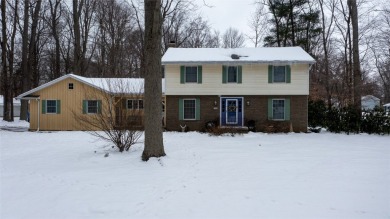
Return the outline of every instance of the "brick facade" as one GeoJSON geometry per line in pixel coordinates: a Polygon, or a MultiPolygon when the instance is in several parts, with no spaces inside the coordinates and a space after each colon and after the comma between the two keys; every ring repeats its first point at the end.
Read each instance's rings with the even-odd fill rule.
{"type": "MultiPolygon", "coordinates": [[[[205,123],[209,121],[219,121],[220,115],[220,96],[213,95],[211,96],[166,96],[166,129],[170,131],[180,131],[182,126],[186,125],[189,131],[204,131],[205,123]],[[185,120],[179,120],[179,100],[182,98],[200,98],[200,120],[193,121],[185,120]]],[[[248,96],[234,96],[230,95],[227,97],[243,97],[244,126],[250,120],[254,120],[256,124],[256,131],[266,132],[269,125],[268,116],[268,98],[290,98],[290,123],[280,122],[282,124],[290,124],[293,132],[306,132],[308,124],[308,98],[306,95],[292,96],[248,96]],[[247,104],[249,100],[249,105],[247,104]]]]}

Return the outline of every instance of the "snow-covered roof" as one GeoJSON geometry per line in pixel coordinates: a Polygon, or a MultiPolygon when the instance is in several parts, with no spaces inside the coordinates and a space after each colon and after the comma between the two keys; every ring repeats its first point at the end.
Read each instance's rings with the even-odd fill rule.
{"type": "Polygon", "coordinates": [[[388,104],[386,104],[382,105],[386,107],[389,106],[390,108],[390,103],[386,103],[388,104]]]}
{"type": "MultiPolygon", "coordinates": [[[[72,78],[90,86],[104,91],[110,93],[142,94],[144,91],[144,78],[89,78],[80,76],[73,74],[68,74],[63,76],[24,93],[19,95],[16,99],[20,99],[36,92],[68,78],[72,78]]],[[[166,80],[162,79],[162,92],[165,93],[165,81],[166,80]]]]}
{"type": "Polygon", "coordinates": [[[369,100],[380,101],[380,99],[372,95],[367,95],[362,97],[361,96],[361,100],[369,100]]]}
{"type": "Polygon", "coordinates": [[[162,58],[162,64],[172,64],[195,63],[315,63],[315,60],[306,52],[300,47],[260,47],[256,48],[169,48],[162,58]]]}

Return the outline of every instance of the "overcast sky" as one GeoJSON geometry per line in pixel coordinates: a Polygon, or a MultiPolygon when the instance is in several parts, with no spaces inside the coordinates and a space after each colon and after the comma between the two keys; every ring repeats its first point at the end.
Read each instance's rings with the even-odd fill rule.
{"type": "MultiPolygon", "coordinates": [[[[255,10],[254,0],[196,0],[198,5],[200,6],[200,11],[204,18],[208,20],[212,28],[220,31],[221,35],[230,27],[236,28],[245,34],[249,34],[250,30],[248,23],[249,20],[255,10]],[[208,5],[212,7],[204,7],[204,1],[208,5]]],[[[253,43],[246,39],[246,47],[253,47],[253,43]]]]}

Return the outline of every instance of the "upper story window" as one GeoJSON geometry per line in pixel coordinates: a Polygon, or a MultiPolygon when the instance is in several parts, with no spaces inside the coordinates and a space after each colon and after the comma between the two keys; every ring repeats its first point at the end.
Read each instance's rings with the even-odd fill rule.
{"type": "Polygon", "coordinates": [[[196,65],[195,67],[191,67],[187,66],[185,69],[185,83],[197,83],[198,75],[198,71],[196,65]]]}
{"type": "Polygon", "coordinates": [[[273,82],[276,83],[285,83],[286,81],[286,66],[274,66],[273,77],[273,82]]]}
{"type": "Polygon", "coordinates": [[[202,83],[202,66],[180,66],[180,83],[184,84],[185,83],[202,83]]]}
{"type": "Polygon", "coordinates": [[[144,108],[143,104],[143,100],[139,99],[128,99],[127,102],[127,109],[142,109],[144,108]]]}
{"type": "Polygon", "coordinates": [[[68,88],[69,90],[73,90],[74,88],[74,84],[72,83],[68,83],[68,88]]]}
{"type": "Polygon", "coordinates": [[[237,83],[238,73],[238,67],[236,66],[228,66],[228,73],[227,82],[230,83],[237,83]]]}
{"type": "Polygon", "coordinates": [[[222,83],[242,83],[242,66],[222,66],[222,83]]]}
{"type": "Polygon", "coordinates": [[[279,65],[273,66],[275,65],[269,65],[268,70],[268,78],[269,76],[268,82],[271,83],[291,83],[291,67],[288,65],[279,65]]]}

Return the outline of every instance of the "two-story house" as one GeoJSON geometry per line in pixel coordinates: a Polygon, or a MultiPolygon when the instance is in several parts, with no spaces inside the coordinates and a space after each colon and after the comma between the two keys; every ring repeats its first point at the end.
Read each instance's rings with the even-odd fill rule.
{"type": "Polygon", "coordinates": [[[316,63],[314,59],[300,47],[292,47],[274,48],[237,48],[233,49],[211,48],[169,48],[161,60],[165,68],[166,129],[179,131],[183,126],[199,131],[204,130],[206,121],[217,121],[221,127],[245,127],[247,122],[251,120],[255,121],[257,131],[266,131],[267,126],[276,122],[287,124],[294,132],[307,132],[308,121],[309,70],[312,63],[316,63]]]}

